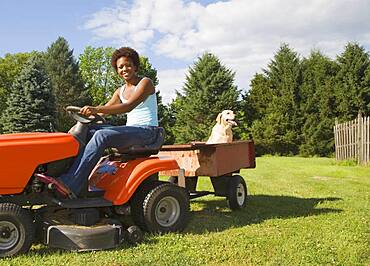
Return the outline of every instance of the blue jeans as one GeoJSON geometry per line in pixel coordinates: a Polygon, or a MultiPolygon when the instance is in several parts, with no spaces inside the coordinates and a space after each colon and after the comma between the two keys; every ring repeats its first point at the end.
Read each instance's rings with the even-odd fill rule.
{"type": "Polygon", "coordinates": [[[102,156],[106,148],[124,147],[129,147],[133,145],[146,145],[155,141],[156,135],[154,131],[155,127],[147,126],[121,126],[101,125],[96,124],[92,125],[89,125],[88,142],[84,148],[80,152],[68,172],[58,178],[77,195],[80,194],[83,185],[102,156]]]}

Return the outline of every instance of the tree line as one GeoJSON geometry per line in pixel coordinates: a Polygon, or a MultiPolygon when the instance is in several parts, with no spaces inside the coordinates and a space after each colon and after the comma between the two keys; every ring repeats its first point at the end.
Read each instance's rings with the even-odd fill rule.
{"type": "MultiPolygon", "coordinates": [[[[329,156],[334,150],[333,127],[336,119],[344,121],[355,118],[360,111],[365,115],[370,115],[370,55],[359,43],[348,43],[341,54],[334,60],[314,49],[308,57],[301,57],[287,44],[281,45],[265,69],[253,76],[248,91],[240,90],[234,83],[235,72],[223,65],[216,55],[204,52],[189,68],[182,91],[176,91],[176,97],[171,103],[164,105],[161,100],[160,92],[157,92],[159,107],[159,122],[166,130],[166,144],[194,142],[207,140],[218,113],[225,109],[232,109],[237,115],[238,125],[234,130],[235,139],[244,139],[253,138],[256,144],[258,154],[276,154],[287,155],[291,154],[329,156]]],[[[77,60],[73,57],[73,52],[64,38],[60,37],[43,52],[35,51],[28,53],[6,54],[0,61],[0,133],[43,131],[45,132],[58,131],[67,132],[74,122],[63,109],[69,105],[83,106],[104,104],[123,82],[110,65],[110,57],[115,48],[109,47],[87,47],[77,60]]],[[[159,82],[156,70],[147,58],[141,55],[139,75],[150,77],[156,86],[159,82]]],[[[109,124],[124,124],[126,119],[124,115],[108,117],[109,124]]]]}

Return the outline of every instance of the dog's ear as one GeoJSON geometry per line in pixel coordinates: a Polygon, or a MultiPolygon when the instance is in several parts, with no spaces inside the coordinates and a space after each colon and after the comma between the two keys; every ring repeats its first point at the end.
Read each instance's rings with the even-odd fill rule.
{"type": "Polygon", "coordinates": [[[219,113],[216,119],[217,123],[220,124],[221,124],[222,113],[219,113]]]}

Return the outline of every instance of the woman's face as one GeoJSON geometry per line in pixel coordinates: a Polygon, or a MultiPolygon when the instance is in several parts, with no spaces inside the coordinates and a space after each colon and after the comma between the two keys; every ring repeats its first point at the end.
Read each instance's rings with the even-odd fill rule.
{"type": "Polygon", "coordinates": [[[133,63],[132,60],[126,57],[121,57],[116,61],[117,67],[117,73],[126,81],[128,81],[136,77],[136,68],[133,63]]]}

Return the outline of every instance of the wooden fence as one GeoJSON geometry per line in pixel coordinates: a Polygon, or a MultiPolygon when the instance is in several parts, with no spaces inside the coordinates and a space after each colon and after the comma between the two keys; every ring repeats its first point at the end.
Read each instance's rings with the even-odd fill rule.
{"type": "Polygon", "coordinates": [[[351,121],[339,124],[336,121],[336,125],[334,126],[335,146],[336,160],[348,160],[352,159],[357,161],[361,165],[369,165],[370,155],[370,117],[363,117],[360,113],[357,118],[351,121]]]}

